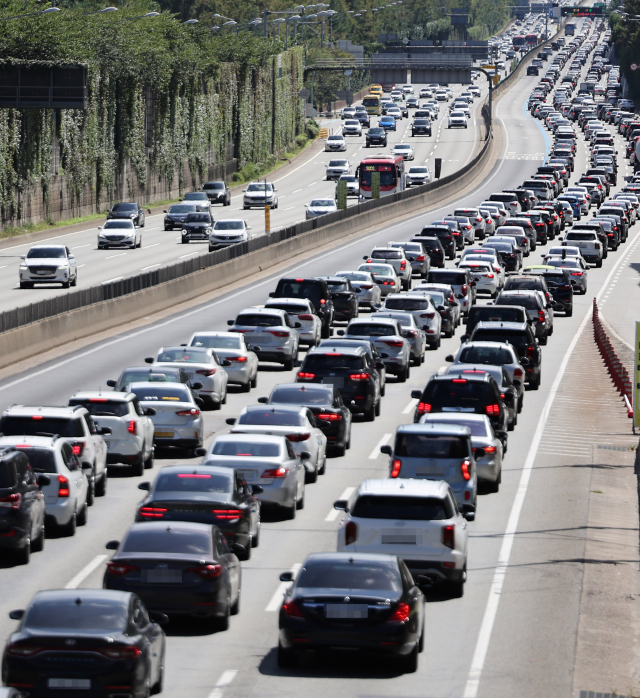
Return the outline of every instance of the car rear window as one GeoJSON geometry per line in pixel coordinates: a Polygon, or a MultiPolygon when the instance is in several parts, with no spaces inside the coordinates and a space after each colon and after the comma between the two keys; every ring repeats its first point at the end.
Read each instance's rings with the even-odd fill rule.
{"type": "Polygon", "coordinates": [[[162,371],[150,371],[148,370],[139,372],[135,371],[125,371],[120,378],[119,385],[122,387],[135,382],[180,382],[178,372],[170,372],[163,367],[162,371]]]}
{"type": "Polygon", "coordinates": [[[286,312],[290,315],[294,315],[305,314],[310,312],[307,306],[300,304],[276,303],[270,303],[268,307],[276,308],[280,310],[284,310],[286,312]]]}
{"type": "Polygon", "coordinates": [[[278,315],[252,314],[241,314],[236,319],[235,324],[242,326],[270,327],[277,326],[283,326],[283,319],[278,315]]]}
{"type": "Polygon", "coordinates": [[[58,435],[62,437],[84,437],[84,431],[80,419],[60,418],[49,417],[40,415],[33,416],[4,416],[0,421],[0,431],[4,436],[25,435],[58,435]]]}
{"type": "Polygon", "coordinates": [[[348,334],[358,336],[392,336],[396,334],[396,330],[393,326],[380,323],[352,323],[348,329],[348,334]]]}
{"type": "Polygon", "coordinates": [[[497,302],[502,305],[511,305],[520,306],[530,310],[537,310],[539,307],[539,302],[534,296],[522,295],[513,296],[509,294],[501,294],[498,298],[497,302]]]}
{"type": "Polygon", "coordinates": [[[509,277],[505,285],[505,290],[519,289],[526,290],[542,290],[542,284],[539,279],[531,278],[519,278],[509,277]]]}
{"type": "Polygon", "coordinates": [[[581,241],[594,241],[596,233],[584,233],[572,232],[567,234],[566,239],[568,241],[572,240],[581,241]]]}
{"type": "Polygon", "coordinates": [[[474,346],[470,346],[462,350],[458,359],[459,363],[472,364],[481,364],[499,366],[512,363],[513,359],[511,352],[507,349],[500,347],[474,346]]]}
{"type": "Polygon", "coordinates": [[[270,409],[266,407],[263,409],[251,410],[241,415],[237,420],[236,425],[261,425],[284,426],[304,426],[305,420],[303,416],[298,413],[289,411],[283,412],[279,412],[275,409],[270,409]]]}
{"type": "Polygon", "coordinates": [[[385,302],[385,308],[392,310],[415,311],[429,308],[429,303],[428,299],[406,298],[388,298],[385,302]]]}
{"type": "Polygon", "coordinates": [[[177,349],[165,349],[158,355],[157,362],[199,363],[211,363],[211,359],[209,353],[201,349],[192,347],[191,348],[177,349]]]}
{"type": "Polygon", "coordinates": [[[46,601],[40,600],[31,605],[28,610],[22,628],[36,631],[50,631],[71,634],[78,632],[97,633],[120,631],[125,632],[128,620],[128,608],[122,603],[111,603],[82,598],[82,589],[77,596],[83,600],[79,604],[76,598],[63,600],[55,598],[46,601]]]}
{"type": "Polygon", "coordinates": [[[131,553],[169,553],[205,555],[210,556],[212,552],[212,538],[211,533],[191,530],[187,531],[171,526],[161,530],[151,529],[145,524],[140,528],[129,531],[120,552],[131,553]]]}
{"type": "Polygon", "coordinates": [[[455,436],[409,433],[397,433],[394,456],[401,457],[428,458],[463,458],[469,455],[467,439],[455,436]]]}
{"type": "Polygon", "coordinates": [[[470,311],[468,320],[468,324],[474,325],[480,322],[496,322],[500,321],[507,322],[521,322],[525,321],[522,311],[514,309],[502,307],[483,307],[475,306],[470,311]]]}
{"type": "Polygon", "coordinates": [[[507,342],[516,347],[525,347],[528,343],[528,338],[525,332],[509,330],[487,329],[482,328],[474,330],[473,341],[482,341],[507,342]]]}
{"type": "Polygon", "coordinates": [[[228,474],[211,474],[198,472],[194,469],[183,473],[161,473],[158,477],[154,489],[155,492],[175,492],[179,493],[186,492],[215,493],[224,494],[233,493],[232,471],[228,474]]]}
{"type": "Polygon", "coordinates": [[[275,294],[276,297],[293,298],[307,298],[313,303],[315,307],[319,307],[321,299],[325,297],[323,291],[322,284],[316,281],[306,279],[302,280],[288,279],[281,279],[278,283],[275,294]]]}
{"type": "Polygon", "coordinates": [[[488,383],[477,381],[472,381],[465,379],[456,378],[446,381],[433,381],[428,384],[423,395],[423,401],[440,408],[466,408],[484,411],[484,406],[493,402],[495,397],[492,388],[488,383]]]}
{"type": "Polygon", "coordinates": [[[311,561],[300,571],[296,583],[296,588],[307,588],[311,587],[370,591],[377,590],[398,592],[402,590],[402,583],[396,562],[362,562],[358,560],[350,562],[344,561],[326,560],[328,561],[311,561]]]}
{"type": "Polygon", "coordinates": [[[456,285],[464,285],[467,281],[467,274],[453,271],[429,271],[428,282],[456,285]]]}
{"type": "Polygon", "coordinates": [[[281,452],[280,444],[276,443],[245,442],[240,440],[234,441],[225,440],[214,443],[211,453],[212,455],[233,456],[262,457],[271,457],[276,458],[280,456],[281,452]]]}
{"type": "Polygon", "coordinates": [[[371,254],[371,259],[402,259],[402,254],[394,250],[374,250],[371,254]]]}
{"type": "Polygon", "coordinates": [[[192,398],[191,394],[187,389],[173,385],[153,385],[149,384],[148,386],[132,388],[132,392],[138,397],[140,401],[168,402],[185,402],[192,403],[192,398]]]}
{"type": "Polygon", "coordinates": [[[14,488],[17,484],[17,474],[14,462],[4,462],[0,462],[0,488],[14,488]]]}
{"type": "Polygon", "coordinates": [[[305,386],[293,386],[284,386],[275,388],[271,395],[270,400],[271,403],[293,404],[306,405],[321,405],[330,406],[333,402],[333,388],[305,386]]]}
{"type": "Polygon", "coordinates": [[[207,348],[240,350],[244,348],[240,337],[233,337],[210,335],[195,335],[192,341],[192,346],[203,346],[207,348]]]}
{"type": "Polygon", "coordinates": [[[358,371],[367,367],[362,356],[357,355],[345,354],[338,352],[330,352],[326,354],[309,354],[304,361],[302,371],[311,371],[324,372],[338,370],[349,370],[358,371]]]}
{"type": "Polygon", "coordinates": [[[130,411],[129,406],[129,402],[117,401],[110,400],[106,398],[92,398],[88,399],[70,399],[70,406],[80,405],[86,408],[92,416],[109,416],[122,417],[128,415],[130,411]]]}
{"type": "Polygon", "coordinates": [[[354,517],[372,519],[415,520],[421,521],[442,520],[448,519],[454,516],[453,508],[449,500],[432,497],[397,496],[389,495],[380,496],[374,495],[364,495],[357,499],[350,513],[354,517]]]}
{"type": "Polygon", "coordinates": [[[451,237],[451,233],[450,230],[446,230],[442,228],[432,228],[426,227],[421,230],[421,235],[428,236],[438,236],[451,237]]]}

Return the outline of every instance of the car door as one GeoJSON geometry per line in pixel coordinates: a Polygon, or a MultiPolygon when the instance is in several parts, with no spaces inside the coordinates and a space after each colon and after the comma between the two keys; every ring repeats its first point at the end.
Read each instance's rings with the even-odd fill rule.
{"type": "Polygon", "coordinates": [[[107,449],[106,442],[98,432],[96,425],[89,413],[83,415],[83,420],[86,431],[87,444],[91,443],[94,456],[94,462],[96,471],[96,475],[100,474],[106,467],[106,461],[107,449]]]}
{"type": "Polygon", "coordinates": [[[66,255],[68,259],[69,267],[69,277],[75,276],[77,272],[77,263],[74,256],[70,251],[68,247],[65,246],[66,255]]]}
{"type": "Polygon", "coordinates": [[[236,479],[234,499],[240,504],[245,504],[250,510],[251,523],[250,524],[251,532],[254,538],[259,535],[260,515],[260,502],[244,479],[237,474],[236,479]]]}
{"type": "Polygon", "coordinates": [[[88,491],[88,481],[86,476],[73,452],[71,445],[66,442],[61,445],[61,457],[68,471],[68,476],[72,483],[76,498],[76,503],[77,511],[80,512],[86,500],[88,491]]]}
{"type": "Polygon", "coordinates": [[[321,468],[325,457],[326,451],[327,438],[318,426],[315,418],[310,409],[306,409],[306,422],[305,426],[311,435],[315,442],[316,462],[318,469],[321,468]]]}
{"type": "Polygon", "coordinates": [[[138,597],[132,598],[130,625],[133,627],[134,631],[140,638],[140,643],[139,648],[148,659],[147,665],[148,669],[147,681],[152,686],[157,682],[162,661],[162,649],[163,634],[160,626],[150,621],[146,608],[138,597]]]}
{"type": "Polygon", "coordinates": [[[240,585],[240,564],[236,555],[232,553],[222,532],[216,528],[214,535],[214,539],[216,554],[218,561],[226,568],[228,575],[230,590],[229,589],[232,605],[238,597],[240,585]]]}
{"type": "Polygon", "coordinates": [[[141,406],[137,397],[135,397],[130,404],[130,408],[140,428],[140,432],[143,438],[142,452],[145,454],[150,451],[153,443],[154,429],[153,423],[150,417],[144,414],[144,410],[141,406]]]}
{"type": "Polygon", "coordinates": [[[290,461],[289,467],[295,474],[297,484],[298,498],[300,498],[301,493],[304,494],[305,488],[305,479],[306,469],[298,457],[288,439],[286,442],[287,454],[290,461]]]}
{"type": "Polygon", "coordinates": [[[31,531],[30,535],[32,541],[37,538],[40,528],[44,525],[45,509],[45,502],[44,495],[38,486],[35,475],[26,458],[20,458],[17,462],[18,490],[22,495],[25,519],[25,524],[30,526],[31,531]]]}

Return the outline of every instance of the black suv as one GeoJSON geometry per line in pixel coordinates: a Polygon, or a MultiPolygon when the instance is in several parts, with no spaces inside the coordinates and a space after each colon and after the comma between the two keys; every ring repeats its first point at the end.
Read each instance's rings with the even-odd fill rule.
{"type": "Polygon", "coordinates": [[[429,119],[418,118],[413,121],[411,128],[411,135],[414,136],[417,134],[421,135],[419,134],[430,136],[432,135],[431,120],[429,119]]]}
{"type": "Polygon", "coordinates": [[[142,208],[138,203],[123,202],[115,204],[107,211],[107,220],[116,219],[121,219],[132,220],[135,226],[144,227],[145,223],[145,216],[142,208]]]}
{"type": "Polygon", "coordinates": [[[419,422],[422,415],[460,410],[488,416],[495,431],[506,432],[508,427],[508,411],[501,396],[501,391],[494,378],[486,372],[481,372],[462,376],[455,374],[448,374],[432,377],[427,384],[423,391],[415,390],[411,392],[411,397],[419,401],[414,414],[414,422],[419,422]]]}
{"type": "Polygon", "coordinates": [[[531,278],[539,278],[543,279],[550,294],[555,304],[554,311],[564,311],[566,317],[571,317],[573,312],[573,288],[570,277],[570,271],[561,268],[557,268],[553,270],[543,270],[527,272],[527,276],[531,278]]]}
{"type": "Polygon", "coordinates": [[[386,365],[384,361],[389,355],[385,352],[379,352],[373,342],[367,339],[362,339],[339,337],[331,337],[333,338],[322,340],[318,346],[325,349],[330,346],[334,348],[344,347],[348,348],[359,347],[363,348],[372,360],[380,377],[380,382],[381,386],[380,391],[382,396],[385,396],[386,386],[386,365]]]}
{"type": "Polygon", "coordinates": [[[431,225],[429,226],[425,226],[419,234],[412,239],[412,241],[422,241],[423,238],[433,237],[437,237],[440,241],[448,258],[452,260],[455,259],[457,245],[452,231],[450,227],[446,225],[431,225]]]}
{"type": "Polygon", "coordinates": [[[353,413],[363,413],[366,421],[372,421],[380,414],[381,400],[381,391],[380,376],[371,358],[363,348],[357,347],[351,348],[326,346],[321,348],[314,348],[307,354],[297,375],[296,383],[324,383],[333,384],[339,391],[344,402],[353,413]]]}
{"type": "Polygon", "coordinates": [[[183,224],[181,235],[183,244],[187,244],[192,240],[199,240],[208,241],[213,225],[213,220],[210,214],[206,212],[196,212],[188,214],[183,224]]]}
{"type": "Polygon", "coordinates": [[[519,356],[521,365],[525,368],[526,377],[530,389],[538,390],[541,379],[541,367],[542,355],[540,347],[535,337],[534,331],[528,322],[517,323],[513,322],[479,322],[475,327],[470,337],[471,341],[483,341],[508,342],[513,346],[519,356]]]}
{"type": "Polygon", "coordinates": [[[366,140],[365,147],[369,147],[373,145],[381,145],[386,148],[387,144],[387,134],[384,128],[380,127],[371,127],[368,131],[366,135],[366,140]]]}
{"type": "Polygon", "coordinates": [[[469,314],[466,320],[467,327],[466,332],[461,338],[462,343],[468,341],[476,325],[480,322],[485,322],[531,323],[525,308],[517,306],[483,305],[475,305],[470,309],[469,314]]]}
{"type": "Polygon", "coordinates": [[[40,487],[50,484],[50,476],[43,474],[36,476],[24,452],[12,446],[0,448],[0,548],[9,549],[15,554],[21,564],[28,564],[30,557],[30,552],[43,550],[45,533],[45,499],[40,487]]]}
{"type": "Polygon", "coordinates": [[[269,397],[262,397],[258,399],[258,403],[267,404],[292,404],[305,406],[309,408],[316,418],[318,427],[322,430],[327,438],[327,445],[333,456],[344,456],[347,449],[351,447],[351,434],[352,416],[351,412],[345,405],[338,389],[335,385],[327,384],[295,384],[280,384],[275,386],[269,397]]]}
{"type": "Polygon", "coordinates": [[[231,193],[229,188],[224,181],[212,181],[204,184],[202,189],[207,195],[211,204],[220,203],[224,206],[229,206],[231,203],[231,193]]]}
{"type": "Polygon", "coordinates": [[[348,322],[352,319],[358,317],[359,309],[358,295],[352,286],[350,280],[343,277],[319,277],[327,282],[333,303],[334,311],[334,320],[344,321],[348,322]]]}
{"type": "Polygon", "coordinates": [[[502,291],[534,290],[543,292],[548,303],[553,299],[545,280],[544,276],[537,274],[527,274],[515,276],[508,276],[505,281],[502,291]]]}
{"type": "Polygon", "coordinates": [[[445,268],[445,250],[439,238],[435,236],[433,237],[420,237],[419,240],[413,239],[413,241],[419,241],[422,246],[425,253],[429,255],[430,261],[430,267],[445,268]]]}
{"type": "Polygon", "coordinates": [[[315,309],[315,313],[322,322],[322,338],[329,338],[331,334],[331,326],[334,316],[333,300],[326,280],[313,278],[284,278],[279,280],[276,290],[268,295],[273,298],[304,298],[310,300],[315,309]]]}

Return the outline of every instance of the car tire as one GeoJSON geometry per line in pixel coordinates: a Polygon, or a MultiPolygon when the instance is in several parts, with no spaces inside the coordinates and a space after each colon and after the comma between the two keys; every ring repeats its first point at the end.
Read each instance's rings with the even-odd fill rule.
{"type": "Polygon", "coordinates": [[[251,542],[251,547],[256,548],[259,546],[260,540],[260,535],[261,527],[259,522],[257,527],[255,535],[252,535],[251,542]]]}
{"type": "MultiPolygon", "coordinates": [[[[237,596],[235,601],[231,607],[230,611],[230,615],[234,616],[239,614],[240,610],[241,594],[241,587],[239,587],[237,596]]],[[[250,559],[250,552],[251,546],[247,548],[248,556],[244,559],[250,559]]]]}
{"type": "Polygon", "coordinates": [[[573,309],[572,307],[565,309],[565,317],[571,317],[573,314],[573,309]]]}
{"type": "Polygon", "coordinates": [[[324,323],[322,326],[321,333],[321,338],[323,339],[327,339],[331,337],[331,329],[329,324],[325,327],[324,323]]]}
{"type": "Polygon", "coordinates": [[[405,370],[397,374],[397,378],[398,382],[404,383],[406,381],[409,376],[409,368],[405,369],[405,370]]]}
{"type": "Polygon", "coordinates": [[[62,282],[61,286],[63,287],[61,288],[68,289],[70,286],[70,281],[65,281],[67,282],[62,282]]]}
{"type": "Polygon", "coordinates": [[[181,240],[181,243],[184,244],[188,244],[189,242],[188,238],[183,237],[181,240]]]}
{"type": "Polygon", "coordinates": [[[170,231],[174,229],[171,227],[169,227],[165,225],[164,228],[165,231],[170,231]]]}
{"type": "Polygon", "coordinates": [[[298,655],[296,651],[291,649],[284,648],[279,641],[277,652],[277,663],[280,668],[290,669],[298,667],[298,655]]]}
{"type": "Polygon", "coordinates": [[[603,260],[601,259],[599,259],[596,263],[596,268],[601,268],[603,260]]]}
{"type": "Polygon", "coordinates": [[[247,393],[250,392],[250,391],[252,387],[252,383],[250,379],[247,383],[241,385],[241,392],[247,393]]]}
{"type": "Polygon", "coordinates": [[[226,612],[224,616],[213,618],[213,625],[216,631],[220,632],[225,631],[229,629],[229,621],[231,613],[231,602],[228,598],[226,612]]]}
{"type": "Polygon", "coordinates": [[[418,642],[416,642],[415,646],[408,655],[402,657],[401,661],[402,669],[404,673],[416,673],[418,669],[418,661],[419,653],[418,642]]]}
{"type": "Polygon", "coordinates": [[[375,415],[376,417],[380,416],[381,412],[381,398],[379,398],[375,406],[375,415]]]}
{"type": "Polygon", "coordinates": [[[293,356],[284,361],[283,366],[283,367],[285,371],[289,371],[293,370],[294,366],[294,360],[293,356]]]}
{"type": "Polygon", "coordinates": [[[529,389],[532,390],[538,390],[540,385],[541,377],[539,376],[535,379],[529,379],[529,389]]]}
{"type": "Polygon", "coordinates": [[[32,552],[40,552],[44,549],[45,543],[45,526],[43,522],[40,531],[40,533],[36,539],[32,542],[31,547],[32,552]]]}
{"type": "Polygon", "coordinates": [[[317,482],[319,471],[317,463],[316,462],[316,466],[312,472],[305,472],[305,484],[312,484],[317,482]]]}
{"type": "Polygon", "coordinates": [[[95,489],[95,495],[99,497],[105,496],[107,492],[108,478],[107,469],[105,468],[103,475],[100,481],[96,484],[95,489]]]}
{"type": "Polygon", "coordinates": [[[544,337],[540,337],[539,340],[540,345],[545,346],[548,344],[548,337],[545,333],[544,337]]]}
{"type": "Polygon", "coordinates": [[[138,457],[135,462],[132,463],[131,468],[131,472],[132,476],[137,477],[142,476],[144,472],[145,463],[144,462],[144,455],[142,452],[138,457]]]}
{"type": "Polygon", "coordinates": [[[302,498],[298,498],[295,505],[297,510],[301,510],[304,509],[305,503],[305,492],[303,492],[302,498]]]}
{"type": "Polygon", "coordinates": [[[85,502],[85,504],[81,511],[77,516],[77,521],[76,519],[77,526],[84,526],[87,524],[88,516],[88,506],[85,502]]]}
{"type": "Polygon", "coordinates": [[[20,288],[23,289],[32,289],[34,286],[35,285],[31,282],[20,282],[20,288]]]}
{"type": "Polygon", "coordinates": [[[297,506],[297,496],[296,499],[290,507],[285,507],[285,518],[289,520],[293,520],[296,518],[297,506]]]}
{"type": "Polygon", "coordinates": [[[74,510],[74,512],[68,523],[60,527],[60,531],[67,537],[71,537],[75,535],[76,531],[77,523],[77,514],[74,510]]]}
{"type": "Polygon", "coordinates": [[[154,465],[155,454],[155,450],[153,446],[150,450],[148,457],[145,459],[144,464],[144,469],[152,469],[154,465]]]}
{"type": "Polygon", "coordinates": [[[77,273],[74,277],[74,278],[70,285],[73,287],[76,287],[77,285],[77,273]]]}
{"type": "Polygon", "coordinates": [[[18,564],[24,565],[28,564],[30,560],[31,550],[31,542],[28,537],[23,547],[15,551],[15,557],[18,564]]]}
{"type": "Polygon", "coordinates": [[[452,598],[462,598],[464,595],[464,580],[450,581],[448,585],[449,586],[450,594],[452,598]]]}
{"type": "Polygon", "coordinates": [[[164,666],[161,666],[159,670],[159,674],[157,682],[151,687],[150,691],[150,695],[157,695],[162,693],[164,684],[164,666]]]}
{"type": "Polygon", "coordinates": [[[336,446],[332,449],[332,453],[333,457],[341,457],[345,456],[347,448],[345,443],[345,445],[340,446],[336,446]]]}
{"type": "Polygon", "coordinates": [[[88,483],[87,500],[87,505],[91,507],[94,503],[95,499],[95,482],[91,481],[88,483]]]}
{"type": "Polygon", "coordinates": [[[326,452],[325,454],[322,461],[322,465],[319,467],[318,472],[319,475],[324,475],[326,472],[326,465],[327,457],[326,452]]]}
{"type": "Polygon", "coordinates": [[[258,384],[258,373],[256,370],[256,374],[250,383],[251,387],[252,388],[256,388],[258,384]]]}

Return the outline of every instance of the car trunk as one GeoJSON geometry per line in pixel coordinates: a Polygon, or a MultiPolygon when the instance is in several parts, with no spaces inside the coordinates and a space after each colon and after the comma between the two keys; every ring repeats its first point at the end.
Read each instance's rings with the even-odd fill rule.
{"type": "Polygon", "coordinates": [[[124,575],[112,575],[112,579],[120,579],[124,581],[125,585],[117,584],[118,587],[126,586],[127,589],[134,590],[139,594],[144,593],[144,600],[146,604],[157,602],[166,601],[167,593],[166,589],[175,587],[174,593],[179,593],[188,590],[195,590],[204,584],[209,584],[211,580],[205,579],[194,570],[208,565],[215,564],[208,555],[173,553],[169,555],[165,553],[133,553],[119,556],[112,561],[118,565],[128,565],[134,568],[129,571],[124,575]]]}
{"type": "Polygon", "coordinates": [[[365,553],[388,554],[397,555],[403,558],[411,558],[423,556],[438,557],[443,554],[443,548],[441,540],[441,527],[438,522],[405,520],[398,521],[386,519],[360,519],[356,517],[351,519],[357,524],[358,536],[354,544],[350,548],[357,552],[365,553]]]}
{"type": "Polygon", "coordinates": [[[384,591],[377,595],[360,593],[351,589],[336,589],[331,593],[318,589],[309,588],[305,590],[305,597],[300,600],[299,605],[303,615],[309,620],[328,629],[347,628],[351,629],[372,626],[388,621],[399,599],[399,593],[391,591],[384,591]],[[345,603],[345,597],[349,598],[349,602],[345,603]]]}
{"type": "Polygon", "coordinates": [[[154,424],[155,434],[156,437],[165,438],[172,438],[174,434],[173,428],[186,426],[193,417],[191,413],[191,409],[199,409],[192,403],[173,401],[170,403],[151,401],[140,402],[141,406],[145,409],[151,407],[157,412],[151,418],[154,424]],[[178,412],[188,412],[189,414],[180,415],[178,412]]]}

